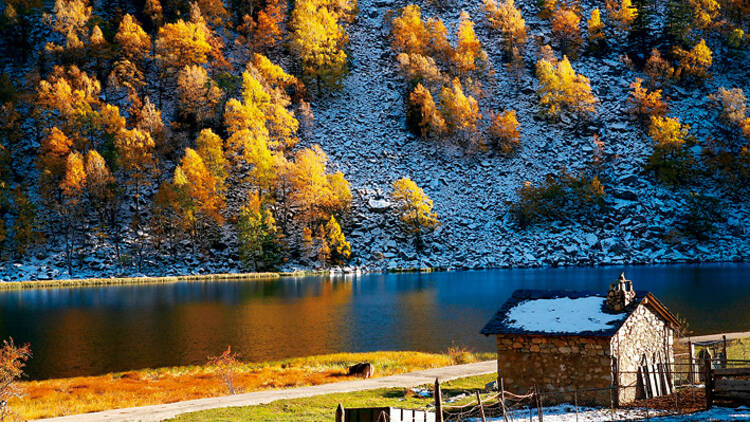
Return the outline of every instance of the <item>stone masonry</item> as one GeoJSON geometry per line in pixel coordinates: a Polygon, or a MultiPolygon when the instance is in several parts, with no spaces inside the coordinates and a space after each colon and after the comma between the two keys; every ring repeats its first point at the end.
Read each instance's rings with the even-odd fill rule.
{"type": "Polygon", "coordinates": [[[674,329],[646,304],[642,303],[635,309],[615,335],[611,339],[611,353],[619,369],[619,403],[625,403],[630,402],[637,398],[642,398],[642,392],[641,387],[637,385],[637,370],[646,358],[649,363],[659,362],[667,363],[671,369],[674,361],[674,329]]]}
{"type": "MultiPolygon", "coordinates": [[[[536,386],[543,391],[557,391],[590,388],[607,388],[612,384],[610,339],[605,337],[504,335],[497,335],[497,343],[499,376],[503,378],[505,389],[517,394],[523,394],[536,386]]],[[[578,398],[580,403],[610,405],[610,395],[609,391],[582,393],[578,398]]],[[[573,398],[571,394],[557,394],[544,398],[545,403],[572,402],[573,398]]]]}

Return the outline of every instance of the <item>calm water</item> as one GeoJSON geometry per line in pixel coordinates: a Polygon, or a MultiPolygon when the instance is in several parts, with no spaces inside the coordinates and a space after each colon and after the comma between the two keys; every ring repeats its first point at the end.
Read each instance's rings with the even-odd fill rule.
{"type": "Polygon", "coordinates": [[[141,368],[201,363],[230,344],[246,359],[256,361],[340,351],[407,350],[443,351],[454,342],[479,350],[493,350],[493,340],[480,335],[479,330],[516,288],[591,289],[604,292],[624,268],[637,289],[652,290],[670,309],[688,319],[695,334],[725,331],[750,330],[750,265],[724,265],[585,268],[563,269],[511,270],[448,273],[367,275],[355,278],[325,278],[315,277],[257,282],[183,283],[167,285],[36,290],[0,293],[0,338],[13,337],[18,342],[31,342],[34,356],[27,369],[32,379],[95,374],[141,368]]]}

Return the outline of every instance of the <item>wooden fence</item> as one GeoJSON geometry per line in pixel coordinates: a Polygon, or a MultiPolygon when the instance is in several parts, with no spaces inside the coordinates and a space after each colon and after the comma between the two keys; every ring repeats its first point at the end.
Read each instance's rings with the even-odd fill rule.
{"type": "Polygon", "coordinates": [[[408,409],[389,407],[365,408],[356,408],[346,409],[340,404],[336,411],[335,421],[338,422],[436,422],[436,414],[422,410],[408,409]]]}
{"type": "Polygon", "coordinates": [[[706,404],[708,408],[712,407],[714,401],[725,401],[729,402],[750,404],[750,367],[714,368],[710,356],[706,355],[704,366],[704,374],[706,394],[706,404]]]}

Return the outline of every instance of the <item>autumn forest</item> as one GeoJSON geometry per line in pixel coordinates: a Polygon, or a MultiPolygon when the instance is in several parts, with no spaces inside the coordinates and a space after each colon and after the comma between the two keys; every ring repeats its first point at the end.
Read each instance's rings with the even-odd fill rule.
{"type": "MultiPolygon", "coordinates": [[[[87,0],[5,0],[0,25],[2,61],[0,87],[0,260],[21,263],[53,253],[62,276],[76,276],[90,254],[106,251],[103,266],[122,274],[140,274],[189,256],[227,257],[242,271],[276,270],[292,264],[315,268],[347,265],[359,253],[346,238],[357,222],[353,189],[347,173],[315,139],[326,134],[316,124],[315,105],[346,89],[343,82],[355,71],[347,33],[359,23],[361,12],[356,0],[121,0],[110,2],[87,0]]],[[[616,61],[638,76],[624,82],[629,93],[617,101],[647,147],[640,174],[667,192],[687,192],[679,236],[707,239],[723,219],[718,200],[739,198],[750,179],[750,117],[743,87],[717,85],[738,65],[746,74],[750,4],[747,0],[611,0],[582,4],[577,0],[539,0],[516,5],[513,0],[479,0],[472,14],[452,3],[436,1],[419,4],[391,4],[382,19],[389,48],[384,59],[398,71],[405,131],[440,150],[457,149],[469,160],[497,159],[500,167],[524,151],[523,106],[495,108],[489,98],[500,95],[534,100],[534,125],[556,127],[591,141],[592,149],[583,168],[561,170],[511,187],[514,195],[506,200],[509,223],[519,232],[556,221],[594,220],[610,207],[608,187],[617,180],[616,157],[598,114],[604,102],[585,70],[598,60],[616,61]],[[670,99],[705,91],[705,103],[713,110],[710,136],[699,132],[670,111],[670,99]],[[541,34],[526,25],[531,17],[550,31],[541,34]],[[697,179],[717,196],[689,184],[697,179]],[[502,92],[491,90],[502,74],[502,92]]],[[[395,174],[383,182],[388,221],[421,254],[430,254],[429,240],[445,229],[430,194],[407,174],[395,174]]]]}

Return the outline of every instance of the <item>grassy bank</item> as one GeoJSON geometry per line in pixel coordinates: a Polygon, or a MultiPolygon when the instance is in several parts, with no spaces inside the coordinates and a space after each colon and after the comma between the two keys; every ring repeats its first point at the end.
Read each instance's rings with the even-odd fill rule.
{"type": "MultiPolygon", "coordinates": [[[[432,397],[417,397],[409,389],[399,388],[390,388],[349,393],[339,393],[306,398],[278,401],[264,405],[217,409],[185,414],[171,420],[177,422],[200,421],[223,421],[265,422],[270,421],[285,422],[334,421],[334,410],[340,402],[346,408],[367,407],[384,407],[388,406],[406,408],[423,409],[433,402],[432,397]]],[[[490,374],[482,376],[463,378],[444,383],[441,387],[444,399],[471,390],[479,391],[483,389],[486,384],[495,380],[497,374],[490,374]]],[[[423,387],[431,389],[431,385],[423,387]]]]}
{"type": "Polygon", "coordinates": [[[56,288],[87,287],[119,285],[144,284],[165,284],[181,282],[229,281],[242,281],[276,279],[282,276],[290,276],[305,275],[305,273],[247,273],[192,275],[176,276],[154,277],[87,278],[81,279],[69,279],[1,282],[0,283],[0,291],[5,290],[39,289],[56,288]]]}
{"type": "MultiPolygon", "coordinates": [[[[90,412],[102,410],[173,402],[229,394],[217,368],[208,366],[184,366],[115,373],[98,376],[34,381],[21,383],[24,398],[10,402],[12,409],[23,419],[32,419],[90,412]]],[[[480,354],[454,349],[443,354],[407,352],[344,353],[289,359],[272,362],[242,364],[237,370],[234,381],[235,388],[242,392],[323,384],[351,379],[346,374],[347,368],[352,364],[365,361],[373,363],[376,368],[375,377],[384,376],[430,368],[493,359],[494,355],[486,353],[480,354]]]]}

